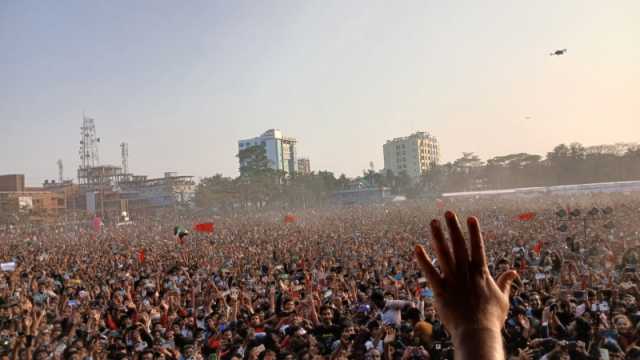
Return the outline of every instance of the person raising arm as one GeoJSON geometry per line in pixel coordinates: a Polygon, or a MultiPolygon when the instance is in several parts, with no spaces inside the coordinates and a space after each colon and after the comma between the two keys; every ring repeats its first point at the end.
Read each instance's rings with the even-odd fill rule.
{"type": "Polygon", "coordinates": [[[501,333],[509,308],[509,293],[512,282],[519,275],[513,270],[502,273],[495,282],[488,269],[479,222],[475,217],[468,218],[467,225],[470,236],[470,255],[457,217],[452,211],[446,211],[445,217],[451,244],[451,249],[447,244],[441,224],[436,218],[430,224],[432,239],[432,245],[440,266],[440,272],[434,267],[429,256],[421,245],[416,245],[415,251],[418,263],[428,280],[434,293],[435,307],[444,325],[451,335],[455,350],[455,359],[460,360],[472,359],[477,360],[488,360],[505,359],[501,333]]]}

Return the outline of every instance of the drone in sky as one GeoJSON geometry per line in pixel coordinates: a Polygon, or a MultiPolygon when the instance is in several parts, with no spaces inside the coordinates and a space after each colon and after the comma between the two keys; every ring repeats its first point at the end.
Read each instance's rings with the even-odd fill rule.
{"type": "Polygon", "coordinates": [[[568,49],[558,49],[560,50],[556,50],[550,53],[550,56],[560,56],[566,54],[567,50],[568,49]]]}

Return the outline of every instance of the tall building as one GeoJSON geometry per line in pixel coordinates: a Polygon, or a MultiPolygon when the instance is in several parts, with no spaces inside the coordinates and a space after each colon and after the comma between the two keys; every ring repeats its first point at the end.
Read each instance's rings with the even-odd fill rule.
{"type": "Polygon", "coordinates": [[[311,173],[310,161],[309,158],[299,158],[298,161],[298,173],[300,174],[307,175],[311,173]]]}
{"type": "Polygon", "coordinates": [[[390,170],[397,175],[405,171],[411,178],[416,179],[427,172],[431,167],[439,163],[440,155],[439,143],[435,137],[426,132],[417,132],[406,137],[396,138],[392,140],[388,140],[383,146],[384,166],[385,171],[390,170]]]}
{"type": "Polygon", "coordinates": [[[0,191],[8,191],[15,192],[24,191],[25,187],[25,178],[23,174],[11,174],[9,175],[0,175],[0,191]]]}
{"type": "Polygon", "coordinates": [[[283,171],[288,175],[296,173],[298,170],[297,152],[296,145],[297,141],[293,138],[283,136],[281,131],[276,129],[270,129],[258,137],[238,141],[238,145],[239,151],[254,146],[264,146],[266,151],[266,155],[269,160],[270,165],[273,169],[283,171]]]}

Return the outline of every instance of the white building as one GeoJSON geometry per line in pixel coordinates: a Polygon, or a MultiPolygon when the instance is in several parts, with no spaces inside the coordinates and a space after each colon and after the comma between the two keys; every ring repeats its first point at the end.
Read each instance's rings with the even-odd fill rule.
{"type": "Polygon", "coordinates": [[[270,129],[258,137],[249,139],[239,140],[238,145],[239,151],[254,146],[265,146],[266,154],[272,168],[278,170],[283,171],[287,174],[295,174],[298,170],[298,166],[296,146],[296,139],[283,136],[281,131],[276,129],[270,129]]]}
{"type": "Polygon", "coordinates": [[[384,171],[390,170],[397,175],[405,171],[412,179],[416,179],[427,172],[433,166],[439,163],[440,155],[439,143],[435,137],[426,132],[417,132],[406,137],[396,138],[392,140],[388,140],[383,146],[384,162],[384,171]]]}

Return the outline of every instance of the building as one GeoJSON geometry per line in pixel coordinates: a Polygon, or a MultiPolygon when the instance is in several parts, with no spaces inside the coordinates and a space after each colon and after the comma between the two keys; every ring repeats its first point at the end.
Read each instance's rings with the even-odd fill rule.
{"type": "Polygon", "coordinates": [[[57,182],[54,180],[45,180],[42,187],[46,191],[62,194],[65,200],[65,208],[68,210],[76,210],[84,208],[84,202],[80,196],[80,187],[78,184],[74,184],[72,180],[65,180],[62,182],[57,182]]]}
{"type": "Polygon", "coordinates": [[[414,180],[428,172],[430,168],[439,163],[440,155],[439,143],[435,137],[426,132],[417,132],[406,137],[396,138],[392,140],[388,140],[383,146],[384,166],[385,171],[392,171],[395,175],[405,172],[414,180]]]}
{"type": "Polygon", "coordinates": [[[10,174],[8,175],[0,175],[0,191],[5,192],[13,192],[24,191],[25,187],[25,176],[22,174],[10,174]]]}
{"type": "Polygon", "coordinates": [[[298,161],[298,174],[307,175],[311,173],[310,161],[309,158],[299,158],[298,161]]]}
{"type": "Polygon", "coordinates": [[[194,198],[195,194],[195,183],[192,176],[180,176],[174,172],[166,172],[162,178],[148,179],[144,176],[137,176],[128,181],[120,182],[119,185],[121,195],[120,198],[127,201],[128,208],[133,210],[137,209],[163,207],[182,205],[190,205],[194,198]]]}
{"type": "Polygon", "coordinates": [[[296,173],[298,169],[296,139],[283,136],[281,131],[276,129],[270,129],[258,137],[249,139],[239,140],[238,145],[239,152],[240,151],[253,146],[263,146],[266,151],[266,155],[269,160],[271,168],[276,170],[283,171],[288,175],[296,173]]]}
{"type": "Polygon", "coordinates": [[[54,192],[44,188],[31,188],[25,187],[25,179],[24,175],[5,175],[0,177],[0,223],[17,223],[21,218],[28,217],[31,222],[36,223],[50,222],[64,213],[66,206],[65,195],[60,193],[54,192]]]}

